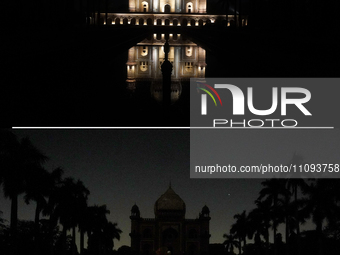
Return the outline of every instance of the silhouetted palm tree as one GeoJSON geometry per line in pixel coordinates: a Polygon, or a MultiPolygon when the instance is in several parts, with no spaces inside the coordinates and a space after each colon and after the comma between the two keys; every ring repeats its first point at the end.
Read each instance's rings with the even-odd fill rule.
{"type": "Polygon", "coordinates": [[[88,250],[93,253],[100,253],[105,250],[106,245],[106,239],[104,234],[104,230],[107,226],[108,225],[108,221],[106,215],[110,213],[111,212],[107,209],[106,205],[99,206],[95,205],[96,206],[90,206],[88,211],[89,223],[86,227],[87,234],[88,238],[88,250]]]}
{"type": "Polygon", "coordinates": [[[120,234],[123,232],[117,227],[117,223],[108,222],[104,228],[103,230],[103,234],[105,242],[105,251],[108,252],[112,252],[114,245],[114,239],[120,240],[120,234]]]}
{"type": "Polygon", "coordinates": [[[339,194],[337,193],[337,189],[338,183],[331,179],[318,179],[313,182],[306,188],[304,192],[308,197],[307,199],[303,199],[304,205],[303,211],[311,216],[312,220],[316,226],[316,232],[318,240],[318,255],[324,254],[322,241],[323,235],[323,224],[324,220],[328,220],[328,222],[333,223],[336,219],[340,213],[340,209],[337,203],[339,194]]]}
{"type": "MultiPolygon", "coordinates": [[[[287,180],[287,187],[290,191],[294,198],[293,204],[292,205],[295,227],[297,239],[297,243],[296,247],[297,251],[297,255],[300,255],[301,252],[300,247],[301,240],[300,231],[300,223],[299,204],[300,204],[298,198],[298,190],[302,191],[306,189],[307,185],[307,184],[304,179],[300,178],[292,178],[287,180]]],[[[290,164],[298,166],[304,164],[304,160],[302,156],[295,153],[294,153],[292,158],[290,162],[290,164]]]]}
{"type": "Polygon", "coordinates": [[[224,233],[223,238],[227,239],[222,243],[226,246],[225,247],[228,255],[229,254],[234,254],[234,247],[239,247],[240,245],[239,241],[237,240],[236,239],[236,235],[230,234],[225,234],[224,233]]]}
{"type": "Polygon", "coordinates": [[[2,184],[5,197],[9,197],[11,200],[11,212],[10,229],[14,250],[16,247],[15,243],[17,230],[18,195],[24,192],[27,186],[26,185],[30,175],[40,168],[42,163],[46,162],[47,157],[36,148],[27,137],[18,141],[17,137],[12,132],[1,132],[0,159],[1,164],[0,184],[2,184]]]}
{"type": "Polygon", "coordinates": [[[277,228],[279,223],[282,222],[282,214],[279,210],[279,203],[282,202],[281,197],[281,195],[284,195],[287,191],[285,187],[285,183],[286,181],[285,179],[281,179],[271,178],[273,179],[266,180],[261,184],[265,187],[260,191],[260,195],[258,199],[261,200],[265,198],[265,200],[270,201],[270,202],[272,206],[271,213],[272,217],[273,225],[272,224],[274,235],[274,254],[276,254],[276,240],[277,228]]]}
{"type": "Polygon", "coordinates": [[[48,244],[50,247],[50,254],[52,255],[53,253],[54,237],[54,231],[57,226],[58,222],[58,213],[57,215],[56,210],[58,207],[58,202],[60,199],[60,195],[59,191],[62,185],[63,181],[62,176],[64,171],[60,168],[56,168],[50,175],[49,184],[49,190],[48,201],[46,206],[43,210],[43,214],[46,216],[49,215],[48,225],[48,233],[49,235],[48,240],[48,244]]]}
{"type": "Polygon", "coordinates": [[[39,224],[40,214],[42,210],[46,207],[47,203],[47,199],[46,199],[49,194],[50,184],[50,175],[45,169],[41,167],[36,169],[28,178],[27,182],[27,186],[25,190],[25,194],[24,198],[26,203],[28,204],[32,201],[36,201],[36,207],[34,221],[34,231],[35,253],[39,252],[38,251],[39,245],[39,224]]]}
{"type": "Polygon", "coordinates": [[[76,233],[75,229],[79,223],[80,216],[87,207],[87,198],[89,194],[89,191],[80,180],[76,181],[72,178],[68,177],[63,180],[55,186],[49,200],[49,206],[48,213],[50,214],[51,226],[52,227],[59,221],[62,226],[62,240],[63,250],[66,246],[66,236],[67,230],[72,229],[73,248],[73,252],[75,252],[74,245],[75,237],[76,233]]]}
{"type": "Polygon", "coordinates": [[[240,214],[238,214],[234,215],[234,219],[236,219],[236,222],[232,225],[231,230],[230,229],[231,234],[236,234],[240,239],[240,254],[241,252],[241,243],[243,240],[243,247],[245,251],[246,245],[246,239],[248,231],[248,227],[247,216],[246,211],[244,211],[240,214]]]}
{"type": "MultiPolygon", "coordinates": [[[[79,220],[80,216],[87,207],[87,199],[90,192],[79,179],[76,183],[73,178],[66,178],[63,182],[63,184],[60,191],[63,196],[62,200],[59,201],[59,214],[60,222],[63,226],[63,235],[65,238],[67,229],[72,229],[73,244],[75,244],[75,238],[76,233],[75,228],[79,224],[79,220]]],[[[75,252],[73,249],[73,254],[75,252]]]]}
{"type": "Polygon", "coordinates": [[[254,235],[258,238],[258,237],[262,236],[265,240],[266,244],[266,252],[268,251],[269,247],[269,229],[271,226],[271,210],[272,206],[271,205],[271,201],[267,200],[263,201],[257,200],[255,201],[256,207],[256,208],[251,211],[248,216],[248,238],[252,239],[254,235]]]}

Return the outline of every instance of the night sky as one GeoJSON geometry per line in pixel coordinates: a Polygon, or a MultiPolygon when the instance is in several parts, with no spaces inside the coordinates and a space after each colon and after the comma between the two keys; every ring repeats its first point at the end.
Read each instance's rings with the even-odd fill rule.
{"type": "MultiPolygon", "coordinates": [[[[72,176],[76,179],[80,179],[91,192],[88,205],[99,205],[106,204],[111,213],[107,218],[111,221],[116,222],[123,231],[120,242],[115,240],[115,249],[123,245],[130,245],[130,211],[135,202],[139,206],[142,217],[154,218],[154,203],[168,188],[170,181],[174,190],[186,202],[186,218],[196,218],[205,203],[210,209],[211,220],[210,225],[211,236],[210,243],[218,243],[223,242],[223,234],[228,233],[231,225],[234,221],[233,216],[245,210],[249,211],[254,208],[254,203],[261,188],[261,179],[189,179],[190,129],[151,129],[129,130],[111,129],[109,130],[13,130],[19,138],[29,136],[34,145],[47,155],[50,159],[44,166],[50,171],[60,166],[65,170],[64,177],[72,176]]],[[[265,162],[276,164],[285,164],[289,162],[294,152],[302,154],[307,162],[324,163],[339,163],[340,141],[339,130],[235,130],[225,131],[230,143],[225,156],[236,164],[253,164],[265,162]]],[[[33,220],[35,204],[27,206],[20,198],[18,219],[33,220]]],[[[3,217],[9,220],[10,210],[10,200],[3,197],[2,188],[0,194],[0,209],[3,213],[3,217]]]]}

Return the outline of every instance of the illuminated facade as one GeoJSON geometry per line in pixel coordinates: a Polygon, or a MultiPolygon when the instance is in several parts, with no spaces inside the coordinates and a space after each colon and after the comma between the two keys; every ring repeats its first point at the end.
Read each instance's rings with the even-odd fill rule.
{"type": "MultiPolygon", "coordinates": [[[[223,20],[227,19],[225,15],[208,15],[206,7],[207,5],[206,0],[129,0],[129,9],[127,13],[107,13],[107,20],[105,12],[100,14],[100,23],[104,25],[128,25],[151,26],[203,26],[208,23],[215,23],[216,19],[223,20]]],[[[235,15],[228,15],[227,25],[229,26],[235,15]]],[[[242,24],[246,25],[247,21],[247,17],[242,17],[242,24]]],[[[96,24],[99,21],[95,21],[96,24]]]]}
{"type": "Polygon", "coordinates": [[[170,186],[166,192],[156,201],[154,206],[155,218],[142,218],[138,206],[134,205],[131,210],[131,231],[130,235],[131,239],[131,249],[133,254],[150,255],[166,253],[173,255],[204,255],[209,253],[209,240],[210,236],[209,231],[210,212],[208,207],[204,206],[197,219],[185,219],[186,206],[184,202],[174,191],[170,186]]]}
{"type": "Polygon", "coordinates": [[[161,66],[165,58],[164,45],[167,35],[170,48],[168,58],[173,66],[171,78],[171,98],[173,102],[178,100],[182,91],[182,82],[187,81],[191,78],[205,78],[206,60],[206,51],[192,42],[184,38],[179,34],[172,34],[168,35],[164,34],[153,34],[152,38],[146,39],[131,48],[128,53],[127,70],[127,88],[132,91],[138,87],[138,83],[149,84],[152,97],[158,101],[162,101],[162,77],[161,66]]]}

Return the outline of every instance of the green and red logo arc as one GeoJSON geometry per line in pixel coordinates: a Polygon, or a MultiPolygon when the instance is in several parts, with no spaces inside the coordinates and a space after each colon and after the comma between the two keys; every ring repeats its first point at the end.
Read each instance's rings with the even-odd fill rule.
{"type": "Polygon", "coordinates": [[[216,101],[212,93],[208,90],[204,88],[201,88],[204,86],[211,90],[217,97],[222,107],[222,102],[220,97],[216,90],[214,88],[207,84],[199,82],[196,83],[199,85],[200,85],[202,86],[197,88],[207,93],[213,100],[215,104],[216,107],[217,105],[216,101]]]}

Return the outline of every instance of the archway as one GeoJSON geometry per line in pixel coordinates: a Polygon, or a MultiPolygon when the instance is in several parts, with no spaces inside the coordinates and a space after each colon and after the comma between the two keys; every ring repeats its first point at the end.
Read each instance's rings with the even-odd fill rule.
{"type": "Polygon", "coordinates": [[[153,22],[151,18],[148,18],[147,20],[147,24],[148,26],[152,26],[153,22]]]}
{"type": "Polygon", "coordinates": [[[145,19],[141,18],[139,20],[139,24],[141,27],[144,23],[144,20],[145,19]]]}
{"type": "Polygon", "coordinates": [[[181,23],[181,26],[187,26],[188,21],[186,21],[188,20],[184,18],[181,23]]]}
{"type": "Polygon", "coordinates": [[[195,26],[195,20],[193,18],[190,22],[191,26],[195,26]]]}
{"type": "Polygon", "coordinates": [[[192,13],[193,11],[193,5],[190,1],[188,4],[187,2],[186,9],[187,14],[188,13],[192,13]]]}
{"type": "Polygon", "coordinates": [[[132,18],[130,23],[131,25],[135,25],[136,23],[136,19],[134,18],[132,18]]]}
{"type": "Polygon", "coordinates": [[[115,20],[115,25],[120,25],[120,18],[117,17],[115,20]]]}
{"type": "Polygon", "coordinates": [[[179,236],[177,231],[176,230],[172,228],[167,228],[169,229],[164,230],[162,234],[162,246],[167,247],[171,254],[175,254],[179,252],[180,245],[180,241],[178,237],[179,236]]]}
{"type": "Polygon", "coordinates": [[[170,13],[171,9],[170,5],[168,4],[167,3],[164,7],[164,13],[170,13]]]}
{"type": "Polygon", "coordinates": [[[161,19],[157,19],[157,26],[161,26],[162,24],[162,20],[161,19]]]}
{"type": "Polygon", "coordinates": [[[128,20],[129,19],[125,18],[123,20],[123,25],[127,25],[128,24],[128,20]]]}
{"type": "Polygon", "coordinates": [[[148,2],[144,1],[141,3],[141,11],[144,12],[144,13],[149,11],[149,7],[148,2]]]}
{"type": "Polygon", "coordinates": [[[169,19],[165,19],[165,26],[169,26],[170,24],[170,20],[169,19]]]}
{"type": "Polygon", "coordinates": [[[201,18],[199,21],[199,25],[200,27],[203,26],[203,20],[201,18]]]}
{"type": "Polygon", "coordinates": [[[178,26],[178,21],[179,20],[175,19],[173,21],[173,26],[178,26]]]}

